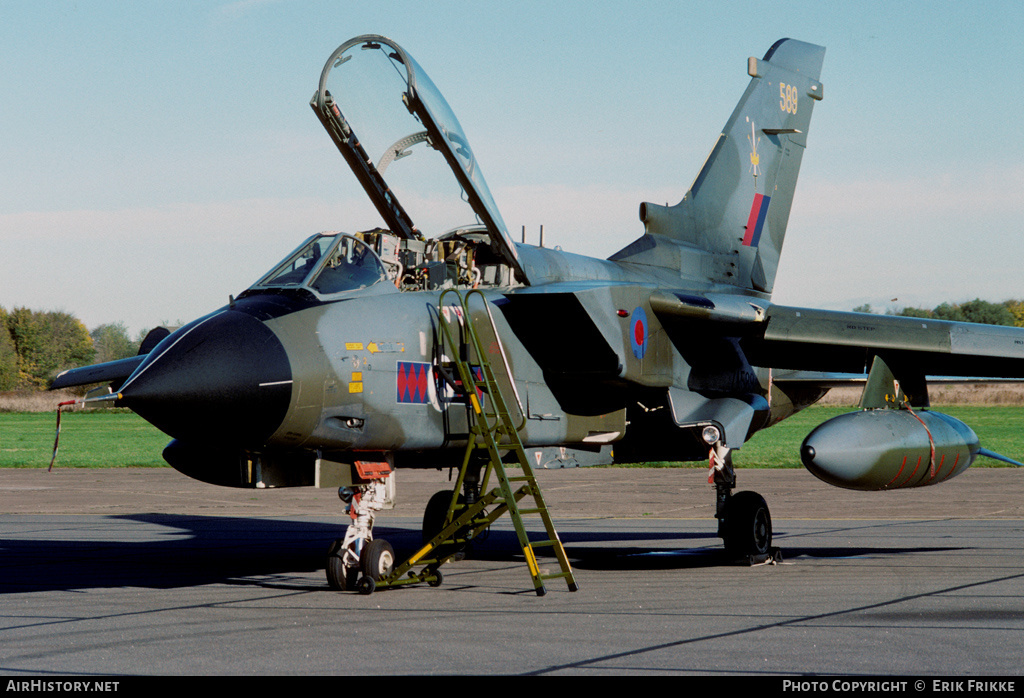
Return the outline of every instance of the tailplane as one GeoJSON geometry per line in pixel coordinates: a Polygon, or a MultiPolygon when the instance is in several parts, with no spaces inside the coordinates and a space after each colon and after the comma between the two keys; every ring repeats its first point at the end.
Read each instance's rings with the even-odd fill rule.
{"type": "Polygon", "coordinates": [[[669,207],[643,202],[639,214],[645,225],[645,235],[610,258],[614,260],[678,269],[683,277],[739,287],[766,294],[772,291],[814,103],[823,98],[823,87],[819,79],[825,51],[824,47],[784,38],[773,45],[761,60],[752,57],[747,61],[751,81],[691,187],[678,204],[669,207]]]}

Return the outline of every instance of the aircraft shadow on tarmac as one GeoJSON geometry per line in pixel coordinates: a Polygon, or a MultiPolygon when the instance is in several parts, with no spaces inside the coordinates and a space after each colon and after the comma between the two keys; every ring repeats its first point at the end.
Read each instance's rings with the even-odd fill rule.
{"type": "MultiPolygon", "coordinates": [[[[56,528],[52,539],[1,539],[0,593],[129,587],[169,589],[219,583],[310,589],[307,582],[287,581],[287,575],[323,570],[329,543],[344,534],[343,525],[319,521],[147,514],[111,518],[116,522],[126,521],[166,528],[166,534],[147,528],[144,541],[114,540],[86,539],[87,534],[64,535],[56,528]]],[[[610,530],[562,533],[563,543],[574,567],[591,570],[635,570],[699,568],[738,564],[726,556],[714,533],[620,531],[610,530]]],[[[844,558],[953,550],[939,547],[888,548],[783,546],[783,559],[816,558],[844,558]]],[[[483,537],[468,551],[472,559],[485,562],[523,562],[523,555],[513,530],[494,530],[483,537]]],[[[403,560],[422,545],[419,528],[377,526],[376,537],[388,539],[403,560]]],[[[128,536],[135,537],[130,527],[113,524],[128,536]]]]}

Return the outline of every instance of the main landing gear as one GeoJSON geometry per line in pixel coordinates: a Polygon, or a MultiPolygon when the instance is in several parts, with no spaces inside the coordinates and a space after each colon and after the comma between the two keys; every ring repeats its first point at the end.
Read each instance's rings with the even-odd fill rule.
{"type": "Polygon", "coordinates": [[[781,561],[781,551],[772,545],[772,526],[769,508],[763,497],[752,491],[743,491],[733,494],[736,483],[735,472],[732,465],[731,450],[715,439],[710,452],[709,461],[710,468],[709,481],[716,486],[716,517],[718,521],[718,534],[723,540],[726,553],[736,559],[752,564],[781,561]]]}
{"type": "MultiPolygon", "coordinates": [[[[471,459],[464,467],[456,484],[456,488],[461,484],[462,492],[457,494],[452,490],[442,490],[434,493],[428,501],[424,512],[422,528],[422,540],[426,544],[442,531],[447,525],[462,514],[466,509],[479,501],[481,494],[481,474],[486,463],[478,459],[471,459]]],[[[468,536],[472,530],[464,530],[456,533],[453,537],[465,541],[460,545],[461,551],[452,559],[456,560],[463,559],[473,541],[468,536]]],[[[484,529],[481,538],[485,538],[489,529],[484,529]]]]}

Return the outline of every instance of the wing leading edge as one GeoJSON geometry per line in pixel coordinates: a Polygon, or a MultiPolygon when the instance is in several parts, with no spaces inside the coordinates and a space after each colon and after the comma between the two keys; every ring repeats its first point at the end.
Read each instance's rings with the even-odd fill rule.
{"type": "Polygon", "coordinates": [[[862,373],[868,369],[874,356],[882,355],[888,363],[921,375],[942,376],[1024,378],[1024,328],[1009,327],[906,317],[801,308],[773,305],[768,309],[763,333],[746,341],[743,347],[753,364],[766,367],[838,372],[862,373]]]}
{"type": "Polygon", "coordinates": [[[671,335],[681,339],[698,332],[704,336],[733,337],[751,366],[786,370],[776,378],[780,382],[795,382],[827,388],[864,379],[876,356],[882,357],[907,390],[914,406],[927,406],[927,378],[935,377],[1024,379],[1024,328],[772,305],[758,299],[741,296],[687,295],[672,291],[661,291],[651,294],[651,306],[664,326],[678,330],[671,335]]]}

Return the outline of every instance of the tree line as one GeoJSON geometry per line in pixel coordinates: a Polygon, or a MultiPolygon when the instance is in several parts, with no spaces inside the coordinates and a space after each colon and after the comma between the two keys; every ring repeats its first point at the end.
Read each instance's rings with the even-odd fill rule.
{"type": "MultiPolygon", "coordinates": [[[[1024,327],[1024,300],[1007,300],[1001,303],[994,303],[978,299],[959,304],[943,303],[932,309],[907,306],[899,309],[889,309],[884,314],[914,317],[997,325],[1024,327]]],[[[870,313],[875,312],[869,304],[854,307],[852,311],[870,313]]]]}
{"type": "Polygon", "coordinates": [[[15,308],[9,312],[0,305],[0,391],[21,390],[44,390],[59,372],[71,368],[129,357],[137,354],[143,333],[133,340],[122,322],[106,324],[89,331],[81,321],[69,313],[36,311],[25,308],[15,308]]]}
{"type": "MultiPolygon", "coordinates": [[[[134,356],[147,331],[143,331],[135,338],[131,338],[124,324],[120,322],[101,325],[90,331],[80,320],[68,313],[35,311],[27,308],[15,308],[9,312],[0,305],[0,391],[27,389],[44,390],[59,372],[71,368],[134,356]]],[[[943,303],[932,309],[909,307],[887,310],[885,314],[936,319],[1024,327],[1024,301],[1012,300],[996,303],[976,299],[961,304],[943,303]]],[[[852,309],[857,312],[876,313],[868,303],[852,309]]]]}

